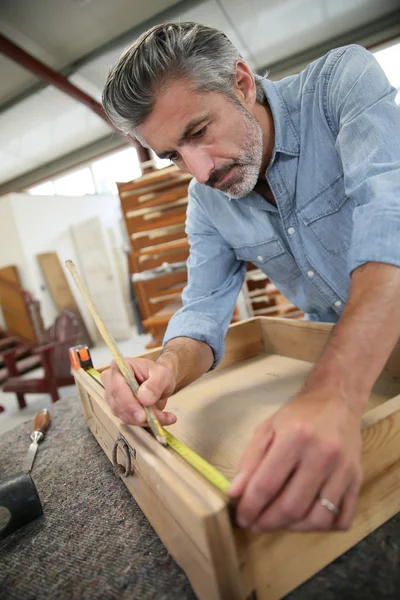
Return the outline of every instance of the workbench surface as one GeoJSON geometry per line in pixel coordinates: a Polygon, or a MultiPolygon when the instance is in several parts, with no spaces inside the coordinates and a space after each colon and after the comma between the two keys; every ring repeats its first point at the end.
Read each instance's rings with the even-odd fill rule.
{"type": "MultiPolygon", "coordinates": [[[[0,542],[0,600],[67,599],[194,600],[195,596],[185,575],[165,549],[125,486],[114,474],[111,464],[85,424],[78,397],[74,395],[57,403],[51,408],[52,422],[44,442],[39,447],[32,474],[44,508],[44,516],[29,524],[0,542]]],[[[286,600],[337,600],[341,599],[362,600],[397,600],[400,596],[400,518],[399,514],[288,596],[286,600]]],[[[16,473],[29,446],[29,436],[32,425],[32,419],[0,437],[0,478],[16,473]]]]}

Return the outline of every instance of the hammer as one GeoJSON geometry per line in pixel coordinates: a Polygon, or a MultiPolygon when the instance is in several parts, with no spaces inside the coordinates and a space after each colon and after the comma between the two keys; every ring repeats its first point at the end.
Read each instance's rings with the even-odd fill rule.
{"type": "Polygon", "coordinates": [[[20,527],[41,515],[43,511],[40,499],[35,485],[29,472],[32,467],[33,462],[37,449],[38,443],[44,439],[44,434],[48,427],[50,422],[49,410],[45,409],[37,413],[34,422],[33,431],[30,436],[32,441],[26,458],[23,464],[24,471],[0,480],[0,539],[5,537],[20,527]]]}

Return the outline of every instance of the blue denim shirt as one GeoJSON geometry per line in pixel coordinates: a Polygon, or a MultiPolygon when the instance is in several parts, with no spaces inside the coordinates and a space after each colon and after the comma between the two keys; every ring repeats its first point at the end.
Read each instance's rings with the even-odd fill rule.
{"type": "Polygon", "coordinates": [[[190,183],[186,227],[190,243],[190,256],[188,262],[188,283],[183,293],[183,307],[171,319],[164,338],[164,344],[173,338],[183,336],[206,342],[213,349],[216,366],[223,356],[224,340],[238,294],[243,283],[246,270],[245,260],[256,264],[290,301],[306,313],[309,319],[336,322],[348,298],[351,272],[362,264],[374,261],[400,266],[400,107],[395,104],[396,92],[372,55],[361,47],[353,45],[334,50],[311,64],[301,73],[276,82],[265,80],[263,86],[273,115],[275,130],[275,147],[265,175],[278,205],[274,206],[254,191],[239,200],[230,199],[226,194],[194,181],[190,183]]]}

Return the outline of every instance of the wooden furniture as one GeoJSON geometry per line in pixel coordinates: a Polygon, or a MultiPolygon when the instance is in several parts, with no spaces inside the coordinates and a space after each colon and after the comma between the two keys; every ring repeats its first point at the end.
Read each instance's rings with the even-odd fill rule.
{"type": "MultiPolygon", "coordinates": [[[[400,344],[397,344],[374,388],[362,422],[364,482],[352,528],[347,532],[296,533],[283,530],[272,534],[258,534],[234,527],[231,522],[227,498],[170,449],[160,446],[147,430],[123,425],[112,413],[105,400],[102,386],[82,370],[76,372],[75,377],[87,424],[110,460],[114,457],[121,466],[128,464],[127,475],[123,480],[169,551],[187,574],[198,597],[205,600],[243,600],[255,592],[258,600],[272,600],[283,597],[400,510],[399,486],[400,482],[400,344]]],[[[219,367],[170,398],[168,408],[178,416],[177,423],[169,428],[175,436],[230,478],[237,472],[239,462],[257,424],[279,409],[295,393],[322,353],[332,330],[332,325],[271,318],[259,317],[233,325],[228,330],[225,357],[219,367]]],[[[155,360],[160,349],[145,354],[155,360]]]]}
{"type": "Polygon", "coordinates": [[[259,316],[284,317],[298,319],[303,317],[305,314],[301,311],[288,300],[283,295],[261,270],[251,263],[247,263],[247,269],[243,292],[245,296],[249,316],[259,316]]]}
{"type": "Polygon", "coordinates": [[[163,265],[181,265],[181,269],[170,273],[167,268],[161,273],[155,273],[153,277],[148,277],[133,282],[133,287],[144,327],[153,337],[152,346],[160,344],[169,320],[174,313],[180,306],[180,296],[187,279],[185,264],[189,254],[188,240],[184,231],[187,201],[187,191],[191,176],[182,172],[174,166],[147,173],[140,178],[127,183],[117,183],[123,213],[130,246],[128,258],[130,276],[144,274],[148,274],[163,265]]]}
{"type": "Polygon", "coordinates": [[[41,318],[39,302],[33,299],[30,293],[21,286],[17,266],[9,266],[0,270],[0,304],[7,327],[7,332],[2,331],[0,342],[0,385],[11,375],[5,365],[5,358],[4,353],[12,349],[13,361],[12,375],[19,376],[40,366],[40,358],[32,354],[32,350],[43,341],[43,323],[41,318]]]}
{"type": "Polygon", "coordinates": [[[3,386],[3,391],[16,393],[19,409],[26,408],[25,393],[47,393],[51,395],[52,402],[56,402],[59,398],[58,388],[73,384],[74,380],[70,372],[70,364],[68,352],[69,347],[82,342],[82,336],[79,324],[74,314],[68,310],[59,314],[54,323],[46,333],[47,343],[33,350],[33,354],[37,360],[37,367],[42,367],[44,372],[42,377],[34,378],[22,378],[16,364],[15,350],[11,349],[4,353],[4,357],[9,375],[11,375],[3,386]]]}

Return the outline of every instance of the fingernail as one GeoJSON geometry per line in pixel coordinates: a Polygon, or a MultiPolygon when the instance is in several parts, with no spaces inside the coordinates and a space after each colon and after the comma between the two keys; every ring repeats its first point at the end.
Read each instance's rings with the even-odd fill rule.
{"type": "Polygon", "coordinates": [[[134,413],[134,417],[137,422],[142,423],[143,423],[146,419],[144,411],[137,411],[134,413]]]}
{"type": "Polygon", "coordinates": [[[240,488],[241,485],[243,481],[244,477],[244,476],[240,473],[235,476],[230,485],[228,492],[231,493],[235,493],[238,488],[240,488]]]}

